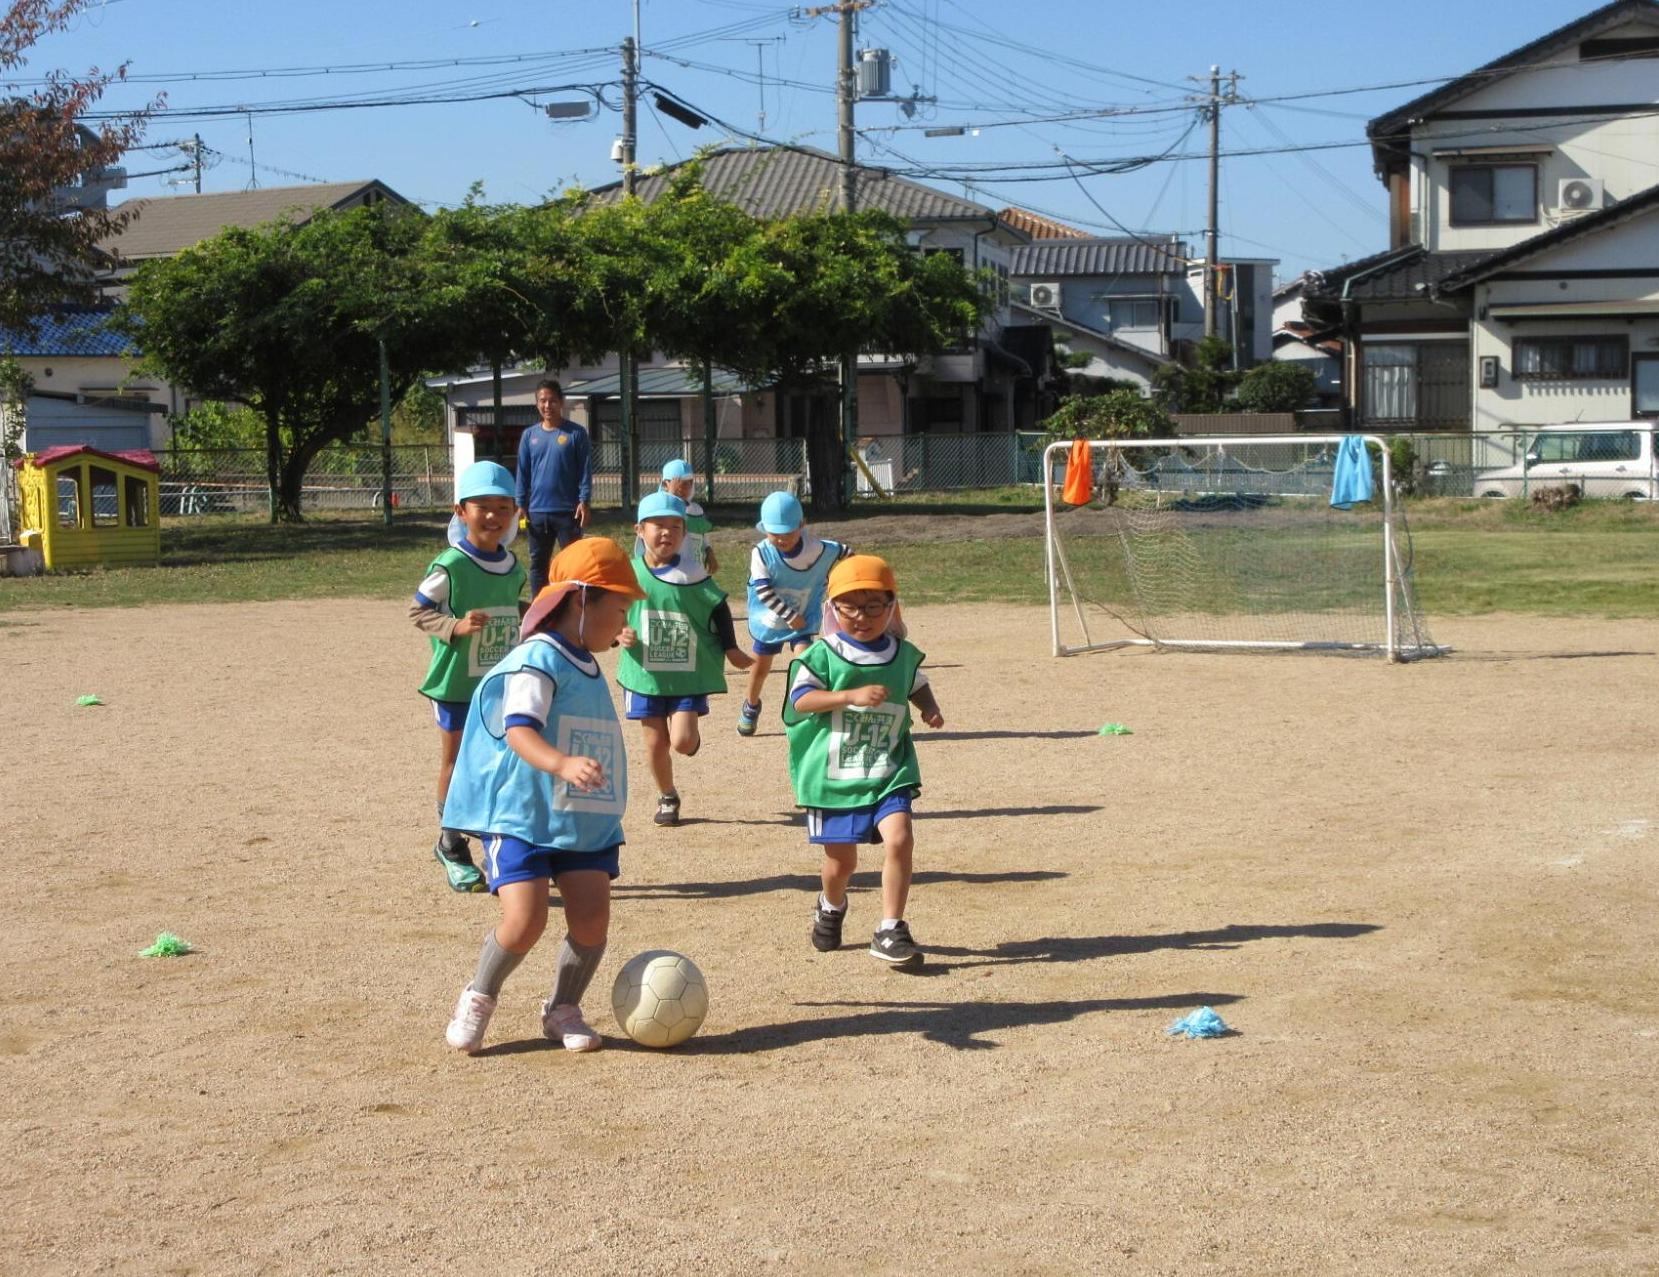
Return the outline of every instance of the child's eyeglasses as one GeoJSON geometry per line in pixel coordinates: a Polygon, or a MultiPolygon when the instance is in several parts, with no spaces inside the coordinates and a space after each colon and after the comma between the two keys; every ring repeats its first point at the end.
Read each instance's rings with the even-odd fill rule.
{"type": "Polygon", "coordinates": [[[840,615],[849,619],[860,616],[870,619],[880,618],[892,605],[890,601],[885,601],[860,605],[845,604],[835,600],[832,604],[835,611],[840,615]]]}

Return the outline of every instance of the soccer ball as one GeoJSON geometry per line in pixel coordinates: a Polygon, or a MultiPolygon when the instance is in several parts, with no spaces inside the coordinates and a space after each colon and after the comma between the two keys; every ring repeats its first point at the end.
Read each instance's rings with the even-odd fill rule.
{"type": "Polygon", "coordinates": [[[707,1012],[707,989],[702,973],[689,958],[669,950],[651,950],[636,955],[621,968],[612,987],[612,1007],[617,1022],[632,1040],[650,1048],[672,1047],[690,1038],[700,1027],[707,1012]]]}

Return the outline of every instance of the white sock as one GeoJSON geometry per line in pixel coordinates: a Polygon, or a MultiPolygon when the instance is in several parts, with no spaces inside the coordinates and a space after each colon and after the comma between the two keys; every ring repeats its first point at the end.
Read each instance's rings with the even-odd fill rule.
{"type": "Polygon", "coordinates": [[[818,900],[820,910],[830,913],[839,913],[844,912],[847,906],[845,902],[839,907],[831,905],[821,892],[818,900]]]}
{"type": "Polygon", "coordinates": [[[903,920],[896,918],[885,918],[880,923],[877,930],[888,930],[898,925],[903,920]]]}

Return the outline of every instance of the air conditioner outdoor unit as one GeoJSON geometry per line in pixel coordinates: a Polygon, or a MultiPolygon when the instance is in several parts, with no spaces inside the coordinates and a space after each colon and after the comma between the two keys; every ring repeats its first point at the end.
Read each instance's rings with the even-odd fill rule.
{"type": "Polygon", "coordinates": [[[1029,303],[1033,308],[1058,311],[1061,304],[1061,290],[1059,282],[1055,281],[1033,282],[1029,288],[1029,303]]]}
{"type": "Polygon", "coordinates": [[[1604,202],[1604,185],[1602,179],[1582,178],[1560,179],[1558,186],[1558,208],[1564,212],[1592,211],[1601,208],[1604,202]]]}

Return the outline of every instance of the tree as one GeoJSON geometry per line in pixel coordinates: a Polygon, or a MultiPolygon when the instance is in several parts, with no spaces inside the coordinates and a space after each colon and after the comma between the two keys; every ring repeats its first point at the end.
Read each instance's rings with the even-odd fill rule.
{"type": "Polygon", "coordinates": [[[1288,361],[1274,360],[1259,365],[1247,371],[1239,383],[1236,398],[1243,411],[1262,413],[1290,413],[1306,407],[1314,396],[1317,380],[1315,373],[1304,365],[1288,361]]]}
{"type": "MultiPolygon", "coordinates": [[[[97,243],[125,226],[126,218],[97,208],[66,215],[61,206],[61,191],[82,185],[112,163],[141,136],[145,121],[161,100],[94,131],[79,123],[109,85],[125,78],[125,65],[112,72],[90,71],[80,79],[58,70],[47,74],[43,85],[21,94],[18,85],[0,79],[0,329],[26,330],[55,306],[92,303],[98,297],[94,279],[103,259],[97,243]]],[[[25,64],[27,51],[43,36],[61,30],[93,0],[11,0],[0,14],[0,76],[8,76],[25,64]]]]}
{"type": "Polygon", "coordinates": [[[1208,336],[1194,345],[1191,366],[1175,363],[1165,365],[1154,372],[1152,380],[1154,395],[1167,411],[1179,413],[1213,413],[1223,411],[1242,375],[1231,367],[1233,352],[1231,345],[1220,336],[1208,336]]]}
{"type": "MultiPolygon", "coordinates": [[[[1040,446],[1045,448],[1052,443],[1079,438],[1101,439],[1166,437],[1175,434],[1175,422],[1161,406],[1133,389],[1120,389],[1101,394],[1072,395],[1063,399],[1044,424],[1045,433],[1040,446]]],[[[1103,500],[1109,505],[1115,501],[1125,459],[1124,451],[1113,451],[1101,474],[1103,500]]]]}
{"type": "Polygon", "coordinates": [[[322,211],[300,225],[282,221],[256,229],[232,228],[174,257],[146,262],[137,270],[115,322],[144,352],[141,369],[191,387],[204,397],[245,403],[263,419],[273,521],[301,519],[300,496],[306,470],[322,448],[362,431],[378,412],[380,343],[384,340],[393,398],[400,398],[429,369],[463,365],[474,352],[459,321],[443,311],[444,294],[428,288],[430,272],[421,248],[426,226],[418,210],[382,204],[338,213],[322,211]]]}

